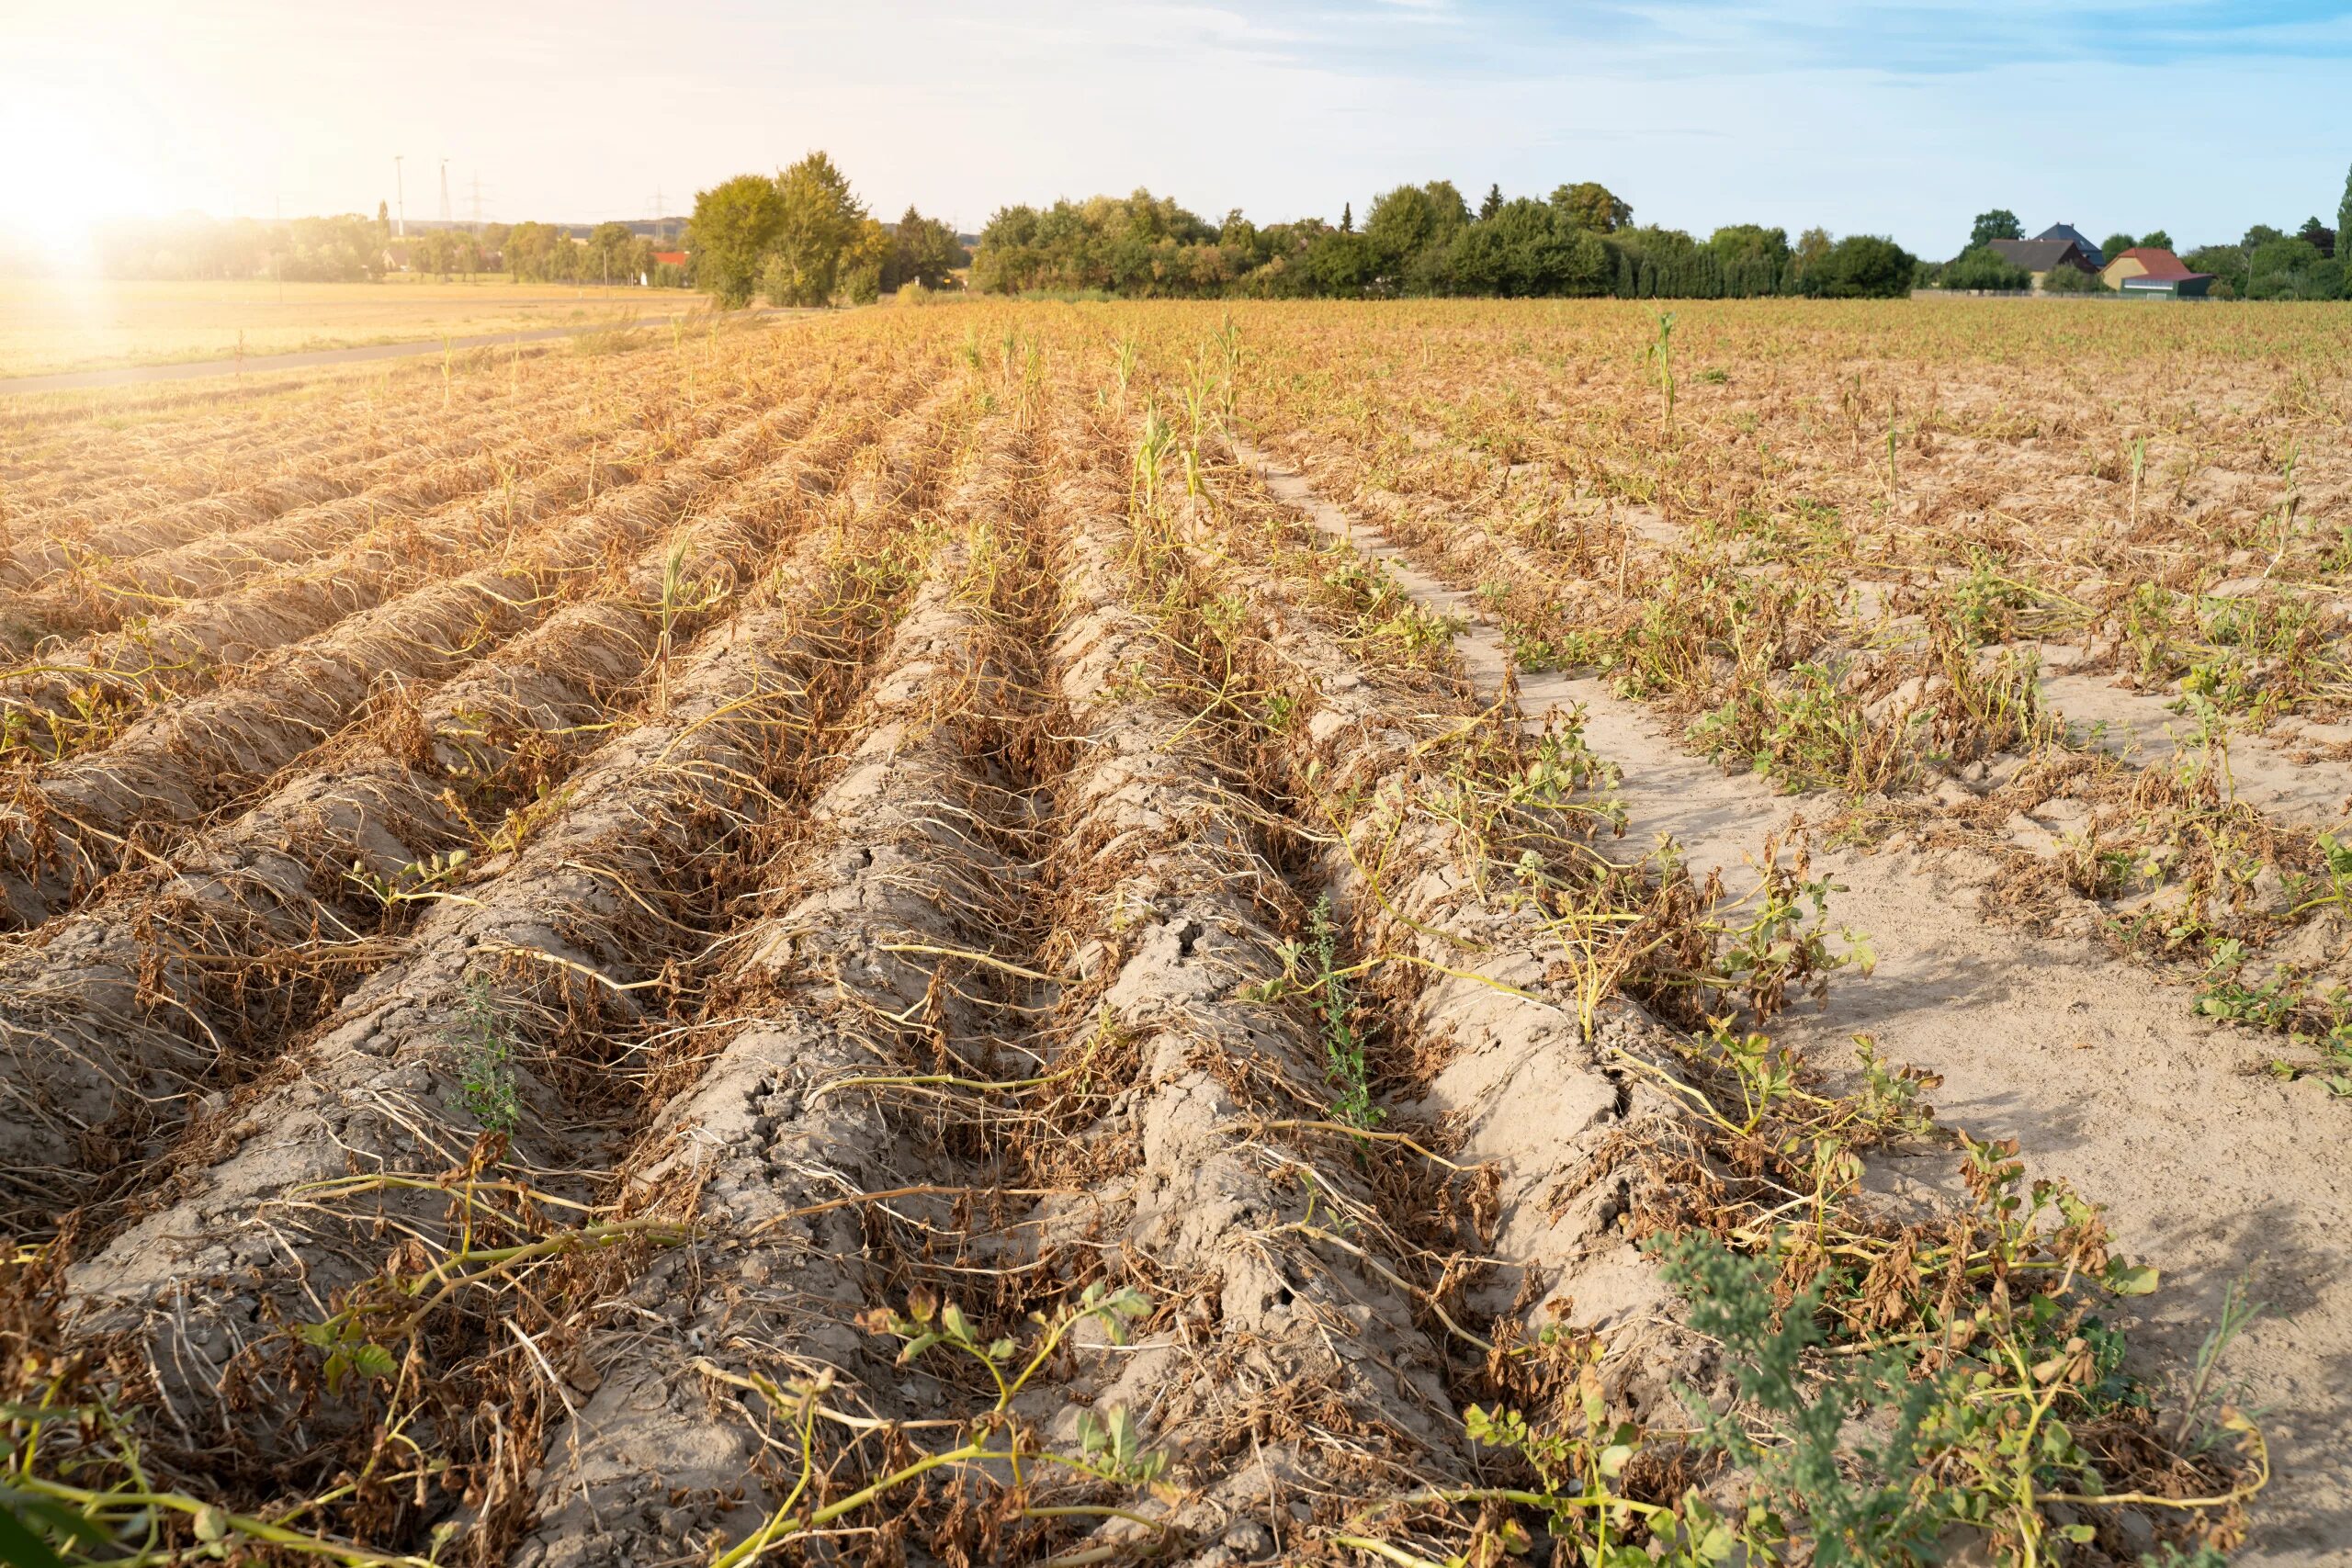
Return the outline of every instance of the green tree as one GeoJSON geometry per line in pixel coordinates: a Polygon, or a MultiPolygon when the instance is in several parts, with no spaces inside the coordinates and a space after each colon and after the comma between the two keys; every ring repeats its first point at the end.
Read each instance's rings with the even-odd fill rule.
{"type": "Polygon", "coordinates": [[[2338,207],[2336,231],[2339,241],[2348,232],[2352,232],[2352,171],[2348,171],[2344,193],[2338,207]]]}
{"type": "Polygon", "coordinates": [[[2052,268],[2044,275],[2041,285],[2043,291],[2051,293],[2091,294],[2106,292],[2106,286],[2099,272],[2083,270],[2068,265],[2059,265],[2052,268]]]}
{"type": "MultiPolygon", "coordinates": [[[[1354,226],[1352,217],[1351,202],[1343,204],[1343,212],[1340,226],[1340,231],[1343,233],[1352,233],[1354,226]]],[[[2347,199],[2352,199],[2352,186],[2347,187],[2347,199]]]]}
{"type": "Polygon", "coordinates": [[[2116,232],[2109,235],[2102,243],[2100,248],[2103,260],[2109,262],[2138,244],[2138,241],[2129,233],[2116,232]]]}
{"type": "Polygon", "coordinates": [[[778,219],[775,234],[768,249],[762,287],[773,305],[821,306],[831,299],[839,284],[847,253],[862,239],[866,209],[855,197],[845,176],[822,151],[811,152],[777,175],[778,219]]]}
{"type": "Polygon", "coordinates": [[[559,231],[548,223],[527,221],[513,225],[505,238],[503,253],[507,271],[515,281],[545,281],[555,277],[560,247],[569,244],[559,231]]]}
{"type": "Polygon", "coordinates": [[[1981,249],[1996,240],[2016,240],[2023,238],[2021,222],[2013,211],[2004,209],[1996,209],[1978,214],[1973,222],[1970,239],[1962,254],[1981,249]]]}
{"type": "Polygon", "coordinates": [[[697,279],[724,308],[738,309],[748,304],[760,285],[763,258],[776,243],[783,226],[783,203],[776,181],[758,175],[739,175],[697,194],[687,231],[687,246],[694,254],[697,279]]]}
{"type": "Polygon", "coordinates": [[[1377,197],[1368,215],[1363,232],[1382,275],[1400,284],[1408,292],[1430,292],[1453,235],[1470,220],[1469,209],[1454,186],[1450,181],[1433,181],[1422,186],[1402,186],[1377,197]]]}
{"type": "Polygon", "coordinates": [[[2256,299],[2303,299],[2330,298],[2334,292],[2328,276],[2320,272],[2324,261],[2315,246],[2300,238],[2283,237],[2267,242],[2254,250],[2248,258],[2246,298],[2256,299]]]}
{"type": "Polygon", "coordinates": [[[1784,228],[1736,223],[1716,229],[1705,244],[1719,269],[1726,297],[1765,296],[1776,293],[1792,253],[1784,228]]]}
{"type": "Polygon", "coordinates": [[[2235,244],[2200,246],[2181,258],[2189,270],[2212,276],[2216,280],[2215,288],[2226,285],[2233,295],[2244,295],[2248,280],[2248,252],[2235,244]]]}
{"type": "Polygon", "coordinates": [[[2143,236],[2140,242],[2141,247],[2170,251],[2173,247],[2173,241],[2165,231],[2160,229],[2150,231],[2143,236]]]}
{"type": "Polygon", "coordinates": [[[1807,292],[1832,299],[1892,298],[1906,295],[1910,288],[1916,266],[1916,258],[1887,238],[1852,234],[1837,242],[1806,277],[1807,292]]]}
{"type": "Polygon", "coordinates": [[[1296,265],[1307,293],[1336,298],[1360,298],[1372,285],[1377,270],[1368,242],[1350,228],[1322,231],[1309,240],[1296,265]]]}
{"type": "Polygon", "coordinates": [[[1555,187],[1549,199],[1552,205],[1580,227],[1600,233],[1613,233],[1631,225],[1634,208],[1599,183],[1589,181],[1555,187]]]}
{"type": "Polygon", "coordinates": [[[841,253],[838,266],[837,291],[839,298],[853,305],[873,304],[879,297],[883,279],[895,254],[895,239],[889,230],[876,220],[862,218],[841,253]]]}
{"type": "Polygon", "coordinates": [[[1826,229],[1815,227],[1803,231],[1792,247],[1788,265],[1784,271],[1781,292],[1788,294],[1815,292],[1815,280],[1826,265],[1834,245],[1826,229]]]}
{"type": "Polygon", "coordinates": [[[628,224],[616,220],[597,224],[590,234],[587,246],[588,276],[600,283],[616,279],[628,282],[628,255],[634,236],[628,224]]]}
{"type": "Polygon", "coordinates": [[[1492,220],[1502,209],[1503,199],[1498,184],[1492,184],[1481,204],[1477,213],[1478,220],[1482,222],[1492,220]]]}
{"type": "MultiPolygon", "coordinates": [[[[2011,291],[2031,288],[2034,280],[2030,271],[2006,258],[1989,245],[1974,247],[1943,267],[1939,281],[1942,287],[1951,289],[2011,291]]],[[[2063,267],[2052,269],[2053,277],[2057,272],[2074,270],[2063,267]]]]}
{"type": "Polygon", "coordinates": [[[2295,237],[2312,244],[2324,258],[2334,257],[2337,232],[2322,224],[2315,215],[2306,220],[2295,237]]]}
{"type": "Polygon", "coordinates": [[[911,204],[897,222],[892,234],[892,254],[882,278],[882,288],[892,291],[910,282],[931,289],[943,289],[952,285],[955,272],[968,264],[968,258],[954,231],[940,220],[924,217],[911,204]]]}
{"type": "Polygon", "coordinates": [[[1522,197],[1498,205],[1493,217],[1458,231],[1452,241],[1447,275],[1453,288],[1464,293],[1511,297],[1600,294],[1612,271],[1606,245],[1598,236],[1568,220],[1555,207],[1522,197]]]}

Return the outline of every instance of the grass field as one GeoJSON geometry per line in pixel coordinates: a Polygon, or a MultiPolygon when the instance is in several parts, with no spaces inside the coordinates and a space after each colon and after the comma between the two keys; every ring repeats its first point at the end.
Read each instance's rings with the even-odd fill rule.
{"type": "Polygon", "coordinates": [[[379,284],[179,283],[0,276],[0,378],[68,371],[225,358],[243,352],[258,355],[605,322],[624,316],[664,316],[700,306],[702,297],[684,291],[514,284],[499,275],[470,285],[396,278],[379,284]]]}
{"type": "Polygon", "coordinates": [[[2340,312],[1956,302],[939,305],[300,379],[0,403],[0,1397],[13,1422],[0,1487],[82,1520],[80,1555],[496,1564],[803,1562],[2292,1562],[2352,1551],[2352,1281],[2341,1263],[2352,1207],[2352,453],[2340,312]]]}

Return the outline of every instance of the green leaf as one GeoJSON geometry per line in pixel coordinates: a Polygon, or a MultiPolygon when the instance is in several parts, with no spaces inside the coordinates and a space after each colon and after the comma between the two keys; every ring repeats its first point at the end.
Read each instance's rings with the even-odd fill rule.
{"type": "Polygon", "coordinates": [[[26,1506],[11,1498],[0,1509],[0,1562],[10,1568],[62,1568],[62,1560],[51,1547],[23,1520],[18,1511],[26,1506]]]}
{"type": "Polygon", "coordinates": [[[2129,1267],[2110,1267],[2106,1279],[2108,1288],[2117,1295],[2134,1296],[2153,1293],[2158,1287],[2160,1276],[2158,1269],[2151,1264],[2129,1267]]]}

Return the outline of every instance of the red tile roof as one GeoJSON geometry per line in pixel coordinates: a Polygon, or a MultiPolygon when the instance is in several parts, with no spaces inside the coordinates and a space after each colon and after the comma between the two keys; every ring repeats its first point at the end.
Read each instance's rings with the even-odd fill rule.
{"type": "Polygon", "coordinates": [[[2120,256],[2109,260],[2134,259],[2145,268],[2144,276],[2163,280],[2176,280],[2197,276],[2171,250],[2151,247],[2133,247],[2121,253],[2120,256]]]}
{"type": "Polygon", "coordinates": [[[659,264],[682,266],[686,264],[689,253],[683,251],[656,252],[654,258],[659,264]]]}

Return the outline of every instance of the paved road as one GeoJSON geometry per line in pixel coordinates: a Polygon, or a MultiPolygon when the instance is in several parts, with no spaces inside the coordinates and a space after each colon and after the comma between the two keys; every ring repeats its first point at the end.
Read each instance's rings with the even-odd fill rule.
{"type": "MultiPolygon", "coordinates": [[[[445,348],[461,349],[550,340],[596,329],[594,325],[547,328],[446,339],[438,338],[359,346],[154,366],[129,367],[0,379],[0,396],[93,389],[354,363],[438,354],[445,348]]],[[[680,318],[679,314],[642,319],[635,324],[642,326],[665,324],[680,318]]],[[[801,313],[761,311],[752,314],[801,313]]]]}

